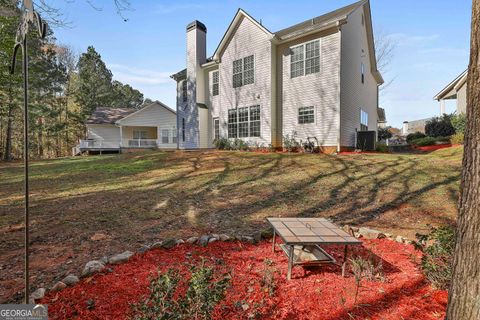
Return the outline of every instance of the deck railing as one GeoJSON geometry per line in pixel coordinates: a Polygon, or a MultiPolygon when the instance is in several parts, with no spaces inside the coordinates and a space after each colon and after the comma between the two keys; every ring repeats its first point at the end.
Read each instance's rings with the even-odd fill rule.
{"type": "Polygon", "coordinates": [[[88,139],[84,140],[80,140],[80,142],[78,146],[80,149],[117,149],[121,146],[118,140],[117,141],[113,140],[92,139],[88,139]]]}
{"type": "Polygon", "coordinates": [[[157,147],[158,143],[156,139],[124,139],[122,145],[123,147],[138,148],[150,148],[157,147]]]}

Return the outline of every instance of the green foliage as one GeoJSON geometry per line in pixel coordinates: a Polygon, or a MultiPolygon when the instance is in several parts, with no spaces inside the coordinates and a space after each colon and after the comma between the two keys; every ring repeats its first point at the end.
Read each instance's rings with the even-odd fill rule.
{"type": "Polygon", "coordinates": [[[425,132],[427,136],[431,137],[450,136],[455,134],[455,129],[452,124],[451,119],[451,115],[444,114],[442,117],[437,117],[433,118],[426,123],[425,128],[425,132]]]}
{"type": "Polygon", "coordinates": [[[406,139],[408,143],[411,143],[411,141],[421,138],[427,137],[426,136],[425,134],[420,132],[415,132],[417,133],[412,133],[407,135],[406,139]]]}
{"type": "Polygon", "coordinates": [[[214,272],[214,268],[205,266],[205,260],[198,265],[191,266],[191,276],[188,281],[175,270],[170,269],[167,273],[160,274],[150,282],[150,295],[138,303],[132,306],[134,313],[134,319],[139,320],[162,319],[170,319],[174,320],[187,319],[212,319],[211,314],[217,303],[224,299],[226,290],[230,283],[231,278],[229,274],[224,274],[219,277],[215,277],[214,272]],[[187,287],[186,293],[180,288],[187,287]]]}
{"type": "Polygon", "coordinates": [[[411,141],[410,140],[410,144],[418,146],[428,146],[436,144],[437,140],[436,138],[432,137],[424,137],[422,138],[415,139],[411,141]]]}
{"type": "Polygon", "coordinates": [[[431,234],[424,236],[419,235],[418,238],[423,245],[421,248],[424,252],[422,259],[422,268],[426,276],[434,286],[440,289],[446,289],[448,288],[452,273],[452,266],[456,234],[454,229],[449,226],[444,226],[439,228],[432,228],[431,234]]]}
{"type": "Polygon", "coordinates": [[[288,134],[283,137],[283,145],[285,149],[289,152],[297,152],[301,150],[301,144],[300,142],[296,140],[296,132],[292,132],[292,134],[290,135],[288,134]]]}
{"type": "Polygon", "coordinates": [[[378,152],[387,153],[389,152],[389,148],[386,144],[382,143],[377,143],[376,147],[376,151],[378,152]]]}
{"type": "Polygon", "coordinates": [[[451,123],[455,130],[455,134],[462,133],[462,135],[465,131],[466,122],[467,118],[466,119],[466,114],[462,113],[460,114],[455,114],[451,116],[451,123]]]}
{"type": "Polygon", "coordinates": [[[464,144],[464,133],[460,132],[458,132],[451,136],[451,143],[454,144],[464,144]]]}
{"type": "Polygon", "coordinates": [[[214,142],[215,147],[220,150],[231,150],[232,148],[230,140],[227,138],[218,138],[220,139],[215,139],[214,142]]]}
{"type": "Polygon", "coordinates": [[[130,85],[126,84],[122,84],[121,82],[117,81],[113,81],[112,85],[113,91],[113,97],[111,103],[112,107],[139,108],[140,108],[144,102],[143,95],[139,90],[133,89],[130,85]]]}
{"type": "Polygon", "coordinates": [[[385,128],[378,128],[377,131],[378,140],[381,141],[383,141],[389,139],[393,137],[393,135],[390,131],[391,127],[387,127],[385,128]]]}

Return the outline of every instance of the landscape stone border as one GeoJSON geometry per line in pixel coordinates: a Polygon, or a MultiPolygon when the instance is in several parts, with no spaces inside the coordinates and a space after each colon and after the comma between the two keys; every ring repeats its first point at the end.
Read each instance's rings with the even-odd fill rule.
{"type": "MultiPolygon", "coordinates": [[[[57,292],[74,285],[80,281],[80,278],[85,278],[104,271],[112,271],[106,266],[126,263],[136,254],[130,251],[126,251],[109,257],[103,257],[97,260],[92,260],[86,263],[80,277],[70,274],[54,284],[48,291],[44,288],[39,288],[32,293],[30,297],[30,302],[32,303],[43,298],[47,292],[57,292]]],[[[255,244],[264,239],[268,239],[272,237],[273,233],[270,228],[250,235],[241,235],[233,236],[225,234],[206,234],[199,236],[194,236],[190,237],[185,240],[182,239],[168,238],[161,241],[155,242],[150,245],[146,244],[141,246],[136,253],[141,254],[153,249],[163,248],[167,250],[184,243],[206,246],[210,243],[218,241],[238,241],[255,244]]],[[[365,227],[357,227],[348,225],[344,225],[342,229],[357,238],[374,239],[380,239],[384,238],[401,243],[412,244],[415,242],[400,235],[394,235],[377,230],[365,227]]]]}

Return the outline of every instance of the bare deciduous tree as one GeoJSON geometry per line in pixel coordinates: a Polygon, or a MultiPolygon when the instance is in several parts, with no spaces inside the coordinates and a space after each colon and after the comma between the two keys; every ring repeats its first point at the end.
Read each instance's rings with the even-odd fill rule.
{"type": "Polygon", "coordinates": [[[457,226],[457,235],[453,268],[453,275],[449,293],[447,320],[480,320],[480,0],[473,0],[471,30],[471,44],[467,83],[467,120],[464,149],[462,179],[460,192],[459,211],[457,226]]]}
{"type": "MultiPolygon", "coordinates": [[[[395,50],[397,46],[397,42],[385,32],[381,29],[378,29],[375,33],[375,53],[377,61],[377,68],[384,77],[389,71],[389,68],[393,60],[395,50]]],[[[380,88],[381,91],[385,90],[392,83],[394,79],[389,79],[391,80],[386,80],[384,84],[380,88]]]]}

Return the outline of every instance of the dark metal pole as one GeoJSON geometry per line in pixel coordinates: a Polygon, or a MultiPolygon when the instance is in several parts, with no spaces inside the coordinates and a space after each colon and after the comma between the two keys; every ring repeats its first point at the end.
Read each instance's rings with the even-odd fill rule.
{"type": "Polygon", "coordinates": [[[24,90],[24,160],[24,178],[25,206],[25,279],[25,295],[24,300],[26,304],[29,303],[29,230],[29,157],[29,148],[28,129],[29,125],[28,106],[28,59],[27,42],[26,37],[23,40],[22,48],[23,58],[23,68],[24,90]]]}

